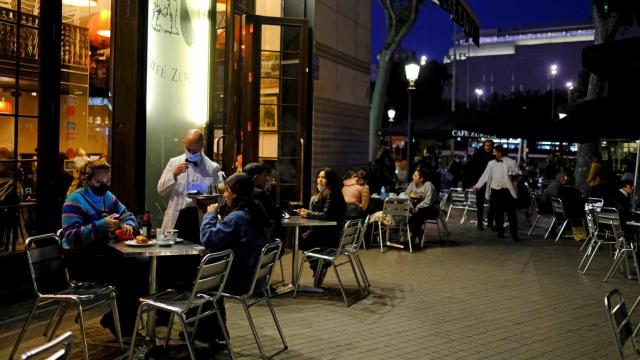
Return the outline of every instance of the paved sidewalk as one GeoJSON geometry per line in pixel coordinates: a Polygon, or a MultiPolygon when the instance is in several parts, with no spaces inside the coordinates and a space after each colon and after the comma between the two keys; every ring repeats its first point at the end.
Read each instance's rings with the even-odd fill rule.
{"type": "MultiPolygon", "coordinates": [[[[587,275],[581,275],[576,269],[578,261],[578,247],[572,239],[566,239],[559,245],[538,236],[519,243],[506,239],[495,239],[492,231],[477,232],[472,225],[451,225],[451,239],[456,243],[443,246],[434,243],[416,254],[395,250],[382,254],[374,248],[363,252],[362,257],[372,283],[371,295],[346,309],[338,291],[322,295],[301,294],[296,300],[284,295],[275,299],[274,303],[289,343],[289,350],[275,359],[611,359],[616,359],[615,347],[603,306],[603,296],[611,288],[620,288],[630,302],[640,294],[640,287],[637,281],[625,279],[619,273],[605,285],[602,280],[611,260],[607,253],[597,257],[587,275]]],[[[258,359],[259,355],[241,307],[228,300],[227,305],[232,344],[239,358],[258,359]]],[[[252,309],[258,328],[269,354],[280,349],[277,333],[265,306],[259,305],[252,309]]],[[[108,334],[100,328],[94,315],[89,325],[92,359],[112,359],[120,354],[113,344],[101,345],[94,342],[111,340],[108,334]]],[[[6,358],[20,322],[13,322],[0,329],[0,358],[6,358]]],[[[32,346],[43,341],[34,328],[27,336],[26,346],[32,346]]],[[[329,272],[325,285],[336,289],[335,277],[329,272]]],[[[351,274],[345,272],[342,277],[350,288],[354,288],[351,274]]],[[[68,316],[64,327],[75,330],[72,317],[68,316]]],[[[310,271],[305,269],[304,282],[310,283],[310,271]]],[[[288,278],[290,267],[285,261],[285,271],[288,278]]],[[[81,358],[77,346],[74,358],[81,358]]],[[[277,269],[274,278],[280,278],[277,269]]]]}

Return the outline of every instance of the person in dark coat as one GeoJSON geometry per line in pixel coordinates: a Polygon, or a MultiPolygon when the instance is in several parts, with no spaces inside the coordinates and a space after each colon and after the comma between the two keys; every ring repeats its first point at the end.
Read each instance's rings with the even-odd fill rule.
{"type": "MultiPolygon", "coordinates": [[[[339,224],[336,226],[329,226],[313,227],[303,233],[302,239],[300,245],[301,250],[309,250],[315,248],[334,248],[338,246],[340,234],[341,224],[345,216],[346,206],[341,189],[341,182],[336,172],[329,168],[324,168],[319,171],[316,177],[316,188],[310,202],[309,209],[300,208],[299,213],[302,217],[311,219],[335,221],[339,224]]],[[[314,280],[317,271],[323,271],[313,286],[320,287],[330,263],[325,262],[322,269],[317,269],[318,261],[310,261],[310,266],[314,273],[314,280]]]]}
{"type": "Polygon", "coordinates": [[[262,209],[269,221],[271,232],[271,237],[276,238],[280,237],[281,232],[282,210],[277,205],[266,189],[267,187],[267,176],[266,167],[260,163],[249,163],[243,167],[243,172],[250,176],[254,185],[253,198],[257,205],[262,209]]]}
{"type": "MultiPolygon", "coordinates": [[[[228,178],[225,182],[224,200],[227,206],[225,211],[220,218],[218,213],[219,207],[217,203],[208,207],[201,226],[201,239],[203,246],[213,251],[233,250],[234,257],[224,291],[234,295],[241,295],[248,291],[262,248],[271,241],[270,236],[269,220],[265,217],[263,212],[253,199],[254,186],[251,177],[244,173],[236,173],[228,178]]],[[[208,317],[201,320],[196,336],[198,340],[208,343],[210,347],[216,349],[218,341],[224,340],[222,331],[213,317],[208,317]]],[[[217,304],[222,316],[226,320],[226,313],[224,309],[224,302],[221,297],[217,304]]]]}
{"type": "Polygon", "coordinates": [[[622,180],[618,189],[613,197],[614,201],[615,207],[618,211],[620,218],[621,225],[625,233],[626,234],[633,235],[634,229],[629,227],[626,223],[633,220],[632,203],[632,199],[634,191],[634,184],[632,180],[622,180]]]}

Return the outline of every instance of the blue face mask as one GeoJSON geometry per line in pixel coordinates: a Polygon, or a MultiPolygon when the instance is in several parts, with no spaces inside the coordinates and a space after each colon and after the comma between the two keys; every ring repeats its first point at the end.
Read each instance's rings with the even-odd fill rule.
{"type": "Polygon", "coordinates": [[[189,161],[200,162],[202,158],[202,153],[200,152],[193,154],[192,154],[187,151],[186,153],[186,157],[189,161]]]}

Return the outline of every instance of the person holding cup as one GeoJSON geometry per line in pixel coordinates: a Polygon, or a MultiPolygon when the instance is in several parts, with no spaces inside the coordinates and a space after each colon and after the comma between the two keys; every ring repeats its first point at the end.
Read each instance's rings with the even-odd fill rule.
{"type": "Polygon", "coordinates": [[[170,159],[158,181],[157,190],[160,195],[171,197],[165,212],[161,228],[164,231],[171,229],[177,229],[180,237],[191,242],[200,243],[199,228],[203,213],[198,210],[198,203],[186,195],[191,194],[204,194],[217,188],[219,180],[220,166],[202,153],[205,144],[203,132],[196,129],[190,129],[185,135],[183,141],[185,153],[170,159]]]}

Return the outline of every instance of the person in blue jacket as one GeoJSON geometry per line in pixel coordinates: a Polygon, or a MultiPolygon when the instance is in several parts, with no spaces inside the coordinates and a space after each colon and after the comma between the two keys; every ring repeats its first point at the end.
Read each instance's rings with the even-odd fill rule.
{"type": "MultiPolygon", "coordinates": [[[[229,275],[225,285],[224,292],[240,296],[248,291],[262,248],[271,240],[269,219],[262,209],[253,199],[254,184],[252,178],[247,173],[237,173],[226,179],[224,197],[225,203],[224,210],[219,214],[219,204],[213,204],[208,207],[201,226],[201,239],[203,246],[213,251],[233,250],[234,256],[229,275]]],[[[210,319],[205,324],[201,322],[196,339],[209,343],[211,347],[215,348],[217,344],[215,342],[223,340],[221,329],[217,328],[217,322],[210,319]]],[[[224,304],[221,298],[217,304],[225,320],[224,304]]]]}

